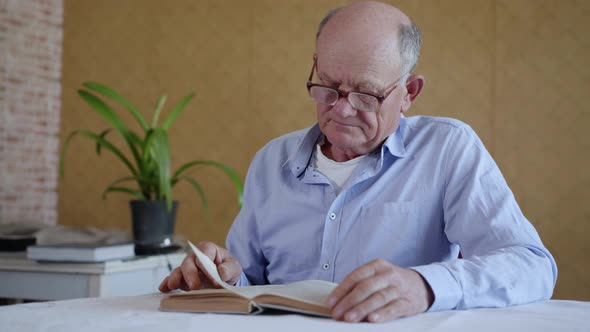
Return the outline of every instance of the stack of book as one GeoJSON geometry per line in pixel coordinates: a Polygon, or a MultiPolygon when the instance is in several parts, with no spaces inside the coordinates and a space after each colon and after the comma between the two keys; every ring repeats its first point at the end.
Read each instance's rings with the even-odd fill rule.
{"type": "Polygon", "coordinates": [[[125,259],[135,257],[134,247],[134,243],[119,243],[110,245],[98,244],[76,244],[42,245],[33,245],[27,247],[27,258],[33,260],[42,261],[65,262],[102,262],[110,260],[125,259]]]}

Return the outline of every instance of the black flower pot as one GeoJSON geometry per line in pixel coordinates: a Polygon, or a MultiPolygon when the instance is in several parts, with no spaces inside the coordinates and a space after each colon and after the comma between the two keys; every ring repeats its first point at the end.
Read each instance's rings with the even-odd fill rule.
{"type": "Polygon", "coordinates": [[[167,210],[166,201],[161,200],[157,201],[149,200],[135,200],[130,202],[132,217],[133,235],[136,255],[149,255],[165,253],[177,250],[179,247],[173,243],[173,237],[174,233],[176,212],[178,205],[178,201],[173,201],[173,206],[171,211],[167,210]]]}

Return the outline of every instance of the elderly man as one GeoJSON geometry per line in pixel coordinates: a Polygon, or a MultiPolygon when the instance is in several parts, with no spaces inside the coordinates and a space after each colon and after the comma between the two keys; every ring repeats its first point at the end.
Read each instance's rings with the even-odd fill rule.
{"type": "MultiPolygon", "coordinates": [[[[209,242],[200,243],[200,248],[214,260],[223,279],[237,285],[285,283],[308,279],[320,279],[340,283],[327,300],[334,318],[354,322],[364,320],[378,322],[428,311],[514,305],[550,298],[557,276],[555,261],[521,211],[494,161],[471,128],[457,120],[429,117],[403,117],[422,90],[424,77],[413,73],[420,47],[420,34],[416,26],[398,9],[378,2],[357,2],[329,13],[319,26],[313,65],[307,86],[310,94],[317,104],[317,125],[273,140],[257,153],[247,174],[243,206],[228,235],[227,250],[209,242]]],[[[188,256],[162,283],[159,290],[195,289],[212,285],[199,271],[192,256],[188,256]]]]}

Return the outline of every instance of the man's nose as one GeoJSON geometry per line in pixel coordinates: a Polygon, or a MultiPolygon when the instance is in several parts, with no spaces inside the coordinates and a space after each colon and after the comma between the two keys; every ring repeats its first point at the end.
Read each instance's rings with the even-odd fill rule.
{"type": "Polygon", "coordinates": [[[349,101],[347,97],[341,96],[340,97],[336,103],[332,108],[332,111],[337,113],[342,117],[344,117],[355,116],[357,112],[352,106],[349,101]]]}

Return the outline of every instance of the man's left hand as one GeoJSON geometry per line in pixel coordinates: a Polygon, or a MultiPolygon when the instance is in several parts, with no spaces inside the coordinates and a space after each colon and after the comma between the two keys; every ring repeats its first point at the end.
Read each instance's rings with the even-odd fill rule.
{"type": "Polygon", "coordinates": [[[429,285],[418,272],[396,266],[382,259],[377,259],[358,268],[349,274],[340,285],[335,288],[325,301],[332,308],[331,312],[334,319],[355,322],[366,320],[370,322],[382,322],[405,316],[414,315],[426,311],[433,302],[433,292],[429,285]]]}

